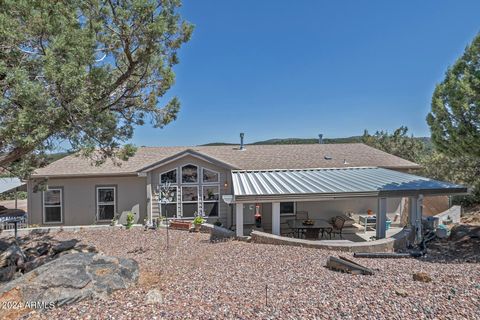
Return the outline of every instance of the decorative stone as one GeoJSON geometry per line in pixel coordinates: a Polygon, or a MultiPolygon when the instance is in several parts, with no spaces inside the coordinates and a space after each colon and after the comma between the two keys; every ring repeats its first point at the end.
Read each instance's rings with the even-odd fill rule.
{"type": "Polygon", "coordinates": [[[413,280],[427,283],[432,281],[432,279],[429,274],[428,274],[424,272],[418,272],[413,274],[413,280]]]}
{"type": "Polygon", "coordinates": [[[398,289],[395,289],[395,293],[399,296],[403,297],[407,297],[408,296],[408,292],[405,290],[400,288],[396,288],[398,289]]]}
{"type": "Polygon", "coordinates": [[[92,253],[75,253],[64,255],[41,266],[26,274],[22,277],[12,281],[0,288],[0,303],[2,303],[2,298],[12,296],[11,292],[15,291],[16,301],[41,301],[47,304],[52,304],[59,306],[91,298],[104,297],[115,290],[128,288],[138,281],[139,273],[138,263],[132,259],[119,258],[92,253]]]}
{"type": "Polygon", "coordinates": [[[151,304],[162,303],[163,301],[163,296],[159,289],[153,289],[149,291],[148,292],[146,295],[146,302],[147,304],[151,304]]]}
{"type": "Polygon", "coordinates": [[[74,248],[78,241],[73,239],[74,240],[71,240],[63,241],[59,243],[52,247],[53,252],[58,253],[69,250],[74,248]]]}

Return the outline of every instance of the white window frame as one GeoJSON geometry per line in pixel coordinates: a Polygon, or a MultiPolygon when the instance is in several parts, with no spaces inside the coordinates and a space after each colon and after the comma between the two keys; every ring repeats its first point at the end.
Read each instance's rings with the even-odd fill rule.
{"type": "MultiPolygon", "coordinates": [[[[172,202],[168,202],[167,204],[175,204],[175,217],[178,217],[178,209],[179,197],[179,193],[178,191],[179,189],[177,185],[173,185],[169,188],[174,188],[176,192],[176,201],[172,202]]],[[[164,216],[162,210],[162,205],[166,205],[163,203],[161,203],[161,199],[159,199],[160,205],[160,214],[162,217],[164,216]]],[[[173,170],[168,170],[171,171],[173,170]]],[[[177,177],[178,179],[178,176],[177,177]]]]}
{"type": "Polygon", "coordinates": [[[52,188],[47,188],[47,190],[42,193],[42,197],[43,219],[43,223],[46,224],[59,224],[63,223],[63,188],[57,187],[50,187],[52,188]],[[46,205],[45,202],[45,193],[49,191],[56,191],[54,190],[59,190],[60,192],[60,221],[55,221],[47,222],[46,219],[46,212],[45,208],[52,207],[59,207],[58,205],[46,205]]]}
{"type": "Polygon", "coordinates": [[[113,202],[114,210],[114,218],[116,217],[117,213],[117,208],[116,204],[117,200],[116,192],[117,194],[116,186],[97,186],[96,189],[96,213],[97,221],[102,221],[100,222],[107,221],[111,221],[111,219],[100,219],[99,216],[99,209],[100,205],[111,205],[111,202],[100,202],[99,199],[99,190],[104,189],[113,189],[113,194],[114,198],[113,202]]]}
{"type": "Polygon", "coordinates": [[[162,185],[162,175],[167,173],[171,171],[176,171],[176,181],[174,182],[169,182],[172,184],[176,184],[174,185],[178,184],[179,176],[178,167],[176,167],[176,168],[162,172],[159,175],[159,185],[162,185]]]}
{"type": "MultiPolygon", "coordinates": [[[[296,202],[294,201],[283,201],[283,203],[293,202],[293,212],[291,213],[281,213],[280,211],[280,215],[283,216],[295,216],[296,214],[296,202]]],[[[281,201],[280,203],[282,203],[281,201]]]]}
{"type": "Polygon", "coordinates": [[[212,169],[202,167],[201,173],[202,179],[202,184],[208,185],[209,184],[219,184],[220,180],[220,173],[214,170],[210,170],[212,169]],[[217,174],[217,181],[210,181],[206,182],[204,179],[204,171],[207,170],[217,174]]]}
{"type": "MultiPolygon", "coordinates": [[[[181,186],[181,194],[182,192],[181,204],[182,218],[188,219],[192,219],[192,217],[185,217],[184,215],[183,204],[191,204],[196,203],[197,205],[197,214],[199,211],[200,200],[199,187],[201,187],[197,184],[187,184],[181,186]],[[183,188],[196,188],[197,190],[197,201],[184,201],[183,196],[184,195],[183,188]]],[[[177,196],[177,200],[178,202],[178,198],[177,196]]]]}
{"type": "MultiPolygon", "coordinates": [[[[201,178],[203,179],[203,172],[201,171],[199,166],[192,163],[188,163],[186,164],[181,166],[180,169],[180,179],[178,183],[182,185],[199,185],[201,180],[200,177],[200,175],[202,175],[201,178]],[[197,169],[197,181],[195,182],[183,182],[183,168],[190,165],[193,166],[195,166],[197,169]]],[[[178,175],[176,176],[178,177],[178,175]]],[[[178,180],[178,178],[176,179],[178,180]]]]}
{"type": "Polygon", "coordinates": [[[219,217],[220,215],[220,205],[221,193],[221,189],[219,184],[206,184],[201,186],[202,190],[202,209],[204,213],[205,211],[205,203],[218,203],[217,211],[217,215],[211,215],[207,217],[219,217]],[[214,187],[218,188],[218,199],[216,200],[204,200],[204,188],[208,188],[210,187],[214,187]]]}

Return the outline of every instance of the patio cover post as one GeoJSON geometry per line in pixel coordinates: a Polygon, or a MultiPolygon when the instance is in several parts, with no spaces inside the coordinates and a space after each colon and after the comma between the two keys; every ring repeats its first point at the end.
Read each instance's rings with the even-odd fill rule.
{"type": "Polygon", "coordinates": [[[408,215],[408,223],[411,228],[414,229],[415,226],[416,216],[417,197],[409,197],[408,204],[408,210],[409,208],[408,215]]]}
{"type": "Polygon", "coordinates": [[[423,205],[423,195],[420,194],[416,200],[415,205],[415,226],[416,234],[415,243],[417,244],[421,243],[423,239],[422,229],[422,225],[423,205]]]}
{"type": "Polygon", "coordinates": [[[243,231],[243,203],[237,203],[236,206],[235,215],[236,213],[236,233],[237,237],[242,237],[244,236],[243,231]]]}
{"type": "Polygon", "coordinates": [[[383,197],[382,198],[378,198],[378,212],[376,218],[376,238],[378,239],[382,239],[386,237],[386,224],[387,202],[387,198],[383,197]]]}
{"type": "Polygon", "coordinates": [[[275,202],[273,203],[272,204],[272,234],[279,235],[280,235],[280,204],[279,202],[275,202]]]}
{"type": "Polygon", "coordinates": [[[152,220],[153,202],[152,187],[153,186],[149,183],[146,187],[147,191],[147,218],[148,224],[152,225],[153,221],[152,220]]]}

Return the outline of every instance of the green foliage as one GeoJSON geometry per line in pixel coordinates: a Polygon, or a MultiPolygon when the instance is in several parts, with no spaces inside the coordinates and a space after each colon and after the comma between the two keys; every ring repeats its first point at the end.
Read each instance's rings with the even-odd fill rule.
{"type": "MultiPolygon", "coordinates": [[[[0,200],[14,200],[15,198],[15,192],[10,192],[8,193],[4,193],[0,194],[0,200]]],[[[27,199],[27,192],[25,191],[18,191],[17,194],[17,199],[22,200],[27,199]]]]}
{"type": "Polygon", "coordinates": [[[455,196],[453,199],[455,204],[460,204],[464,206],[471,206],[480,202],[480,158],[466,156],[460,157],[451,157],[437,151],[425,156],[421,161],[423,167],[422,174],[431,178],[465,185],[471,187],[471,194],[466,196],[455,196]]]}
{"type": "Polygon", "coordinates": [[[200,225],[204,223],[205,221],[206,220],[202,217],[198,215],[194,217],[193,224],[196,225],[200,225]]]}
{"type": "Polygon", "coordinates": [[[362,138],[362,142],[370,146],[413,162],[419,161],[419,159],[425,154],[425,144],[420,140],[412,136],[408,136],[408,127],[402,126],[397,129],[391,134],[385,131],[377,131],[374,135],[370,135],[366,129],[362,138]]]}
{"type": "Polygon", "coordinates": [[[175,76],[172,67],[179,62],[177,52],[181,45],[189,40],[193,27],[177,14],[180,0],[121,0],[113,2],[104,0],[66,1],[22,0],[0,1],[0,166],[17,175],[23,176],[46,163],[47,152],[54,149],[59,143],[68,144],[72,151],[81,151],[82,155],[90,157],[97,165],[109,157],[126,159],[134,153],[135,147],[128,145],[122,148],[123,143],[132,137],[135,126],[150,122],[156,127],[162,127],[176,119],[180,104],[176,96],[169,101],[161,100],[174,82],[175,76]]]}
{"type": "Polygon", "coordinates": [[[127,213],[126,222],[126,228],[129,229],[133,226],[134,220],[135,217],[133,212],[129,212],[127,213]]]}
{"type": "Polygon", "coordinates": [[[461,156],[467,156],[480,157],[480,32],[454,65],[447,70],[445,78],[443,82],[437,85],[432,98],[431,111],[427,117],[427,121],[431,129],[432,140],[438,150],[443,153],[454,157],[461,156]]]}

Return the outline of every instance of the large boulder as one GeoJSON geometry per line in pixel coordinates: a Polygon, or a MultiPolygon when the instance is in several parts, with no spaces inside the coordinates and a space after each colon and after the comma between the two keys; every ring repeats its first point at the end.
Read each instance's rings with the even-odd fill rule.
{"type": "MultiPolygon", "coordinates": [[[[46,305],[51,305],[59,306],[91,298],[104,297],[115,290],[128,288],[138,281],[139,273],[138,263],[132,259],[119,258],[95,253],[73,253],[64,255],[37,268],[21,277],[6,284],[0,288],[0,304],[4,301],[11,301],[12,297],[20,302],[31,301],[40,301],[46,305]]],[[[2,310],[0,310],[0,318],[2,318],[2,310]]]]}

